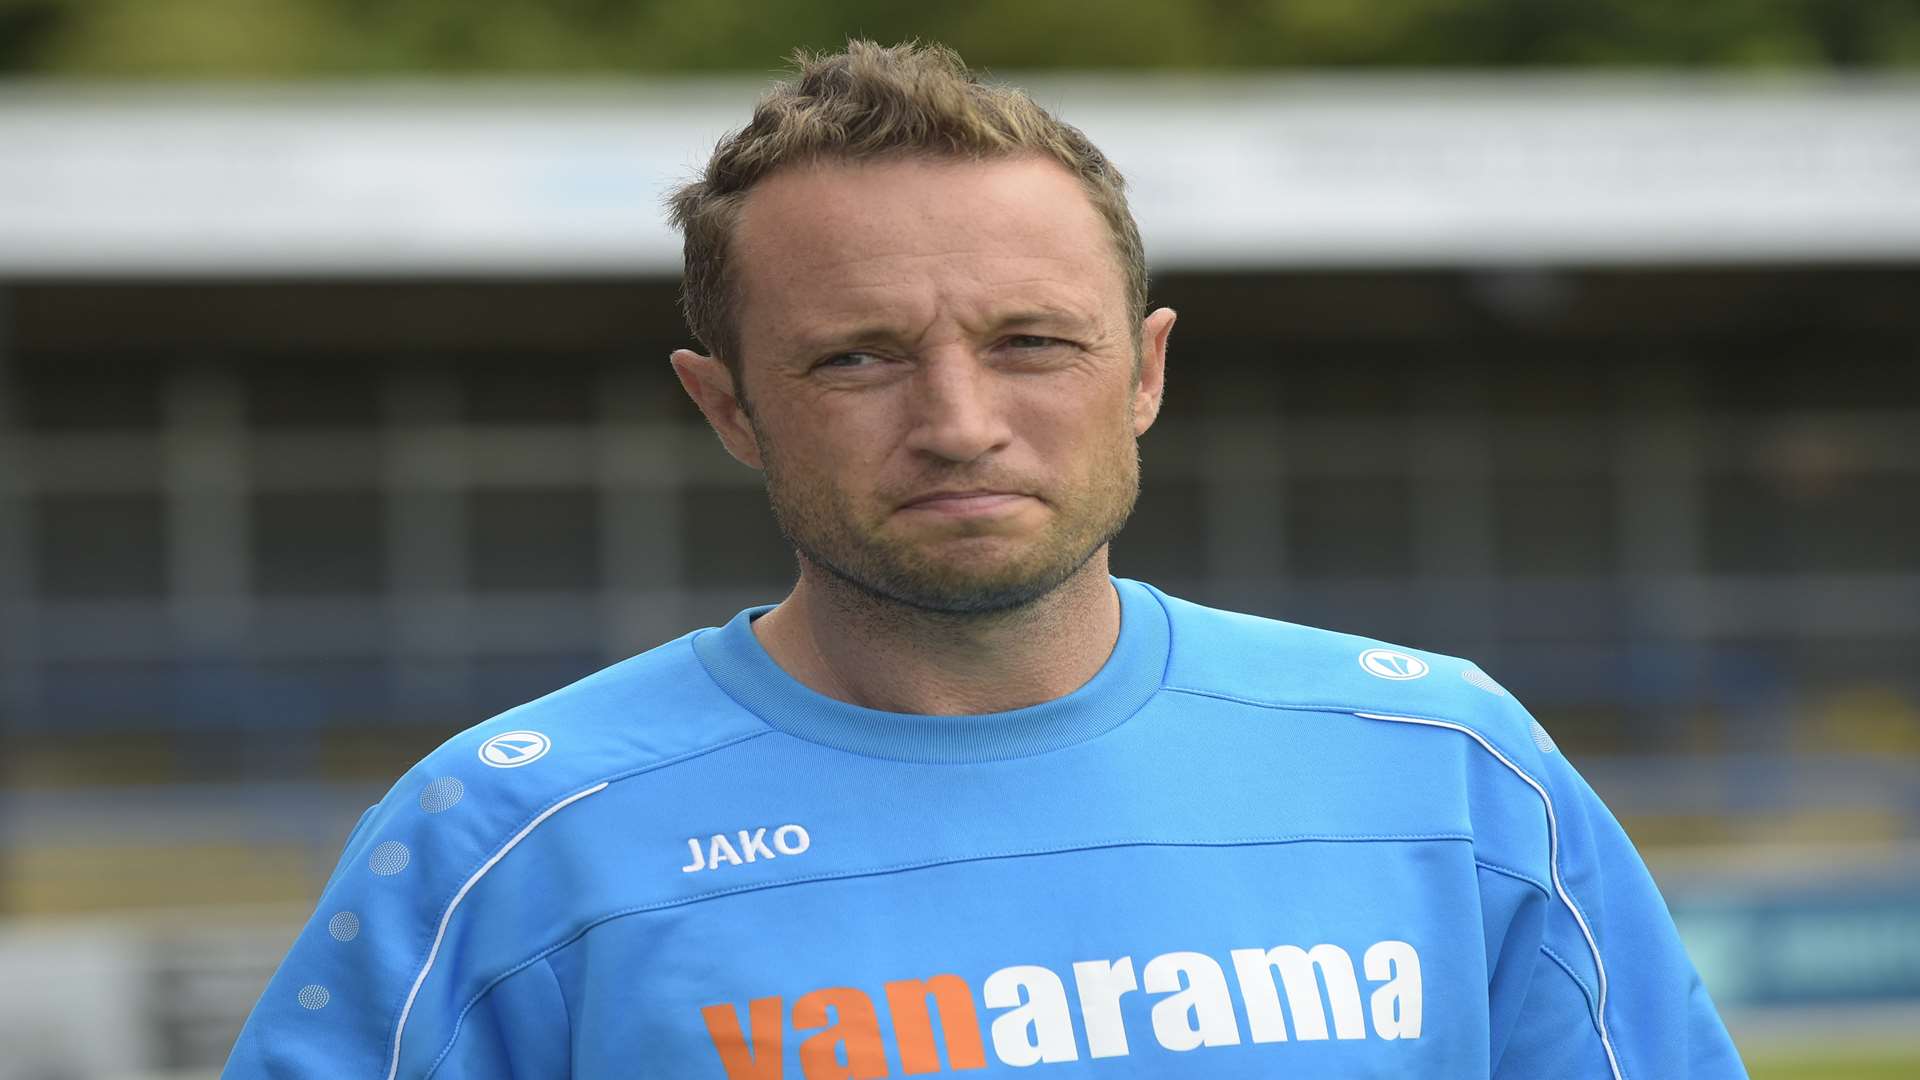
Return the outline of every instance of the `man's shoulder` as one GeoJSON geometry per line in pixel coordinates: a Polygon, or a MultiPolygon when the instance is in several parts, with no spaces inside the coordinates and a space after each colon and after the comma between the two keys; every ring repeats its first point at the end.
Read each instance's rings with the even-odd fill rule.
{"type": "Polygon", "coordinates": [[[476,774],[484,778],[512,769],[523,779],[538,760],[554,772],[580,770],[580,776],[609,775],[647,768],[738,735],[765,729],[714,685],[691,644],[701,629],[611,665],[531,701],[504,711],[451,737],[425,760],[487,770],[476,774]]]}
{"type": "Polygon", "coordinates": [[[691,643],[700,630],[620,662],[453,735],[408,770],[362,824],[362,831],[404,831],[425,837],[445,831],[420,829],[462,802],[460,838],[481,850],[503,843],[554,808],[608,784],[656,771],[767,733],[767,725],[729,699],[708,676],[691,643]]]}
{"type": "Polygon", "coordinates": [[[1422,721],[1476,735],[1505,753],[1527,756],[1547,750],[1545,734],[1512,694],[1471,660],[1363,636],[1210,607],[1157,592],[1166,607],[1172,627],[1172,642],[1165,685],[1168,689],[1271,707],[1422,721]]]}
{"type": "Polygon", "coordinates": [[[487,950],[521,951],[525,935],[500,930],[519,908],[493,903],[496,919],[463,929],[459,948],[441,949],[451,921],[469,895],[510,855],[535,853],[569,807],[616,782],[655,772],[765,734],[769,729],[719,691],[691,647],[696,631],[457,733],[402,775],[384,799],[362,817],[320,899],[318,910],[262,1000],[234,1056],[262,1073],[325,1061],[328,1073],[379,1075],[417,1063],[423,1075],[439,1042],[401,1042],[400,1030],[444,1033],[455,1029],[471,976],[499,959],[487,950]],[[324,1006],[335,1022],[316,1027],[310,1015],[324,1006]]]}

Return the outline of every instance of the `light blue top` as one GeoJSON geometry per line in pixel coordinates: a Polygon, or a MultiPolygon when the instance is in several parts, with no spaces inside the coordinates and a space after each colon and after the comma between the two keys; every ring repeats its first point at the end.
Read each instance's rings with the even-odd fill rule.
{"type": "Polygon", "coordinates": [[[1119,579],[1122,633],[1102,671],[1073,694],[1029,708],[981,716],[913,716],[859,708],[809,691],[770,660],[749,626],[762,607],[647,652],[456,736],[407,774],[358,825],[313,917],[252,1014],[227,1067],[227,1077],[519,1077],[806,1078],[965,1074],[1115,1077],[1727,1078],[1746,1075],[1644,867],[1616,823],[1534,720],[1495,682],[1466,661],[1190,604],[1119,579]]]}

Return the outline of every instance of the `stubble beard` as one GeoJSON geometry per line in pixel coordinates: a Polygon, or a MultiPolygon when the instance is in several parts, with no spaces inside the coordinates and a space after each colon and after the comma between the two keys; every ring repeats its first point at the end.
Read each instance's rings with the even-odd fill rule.
{"type": "Polygon", "coordinates": [[[831,580],[825,583],[849,600],[927,615],[985,618],[1029,607],[1066,583],[1118,534],[1134,509],[1139,489],[1138,446],[1130,436],[1097,466],[1084,490],[1060,493],[1048,501],[1055,513],[1047,528],[1013,555],[993,565],[979,566],[972,560],[941,560],[935,551],[936,541],[884,535],[882,527],[862,528],[846,493],[817,475],[792,474],[782,467],[778,453],[764,440],[761,445],[765,482],[776,525],[804,562],[820,568],[831,580]]]}

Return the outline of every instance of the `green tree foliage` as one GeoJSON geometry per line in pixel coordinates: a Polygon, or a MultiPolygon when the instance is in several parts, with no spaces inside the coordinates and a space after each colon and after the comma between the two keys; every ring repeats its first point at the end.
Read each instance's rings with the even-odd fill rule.
{"type": "Polygon", "coordinates": [[[1637,66],[1755,69],[1920,66],[1920,0],[932,0],[914,5],[891,0],[0,0],[0,73],[47,73],[93,77],[289,77],[432,74],[603,74],[777,70],[794,46],[831,50],[853,34],[890,42],[912,37],[949,42],[974,64],[990,68],[1197,69],[1223,68],[1637,66]]]}

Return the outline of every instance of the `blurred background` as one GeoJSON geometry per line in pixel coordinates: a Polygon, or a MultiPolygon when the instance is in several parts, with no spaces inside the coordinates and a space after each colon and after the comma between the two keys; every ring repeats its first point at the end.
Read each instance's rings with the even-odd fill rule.
{"type": "Polygon", "coordinates": [[[0,1047],[0,1079],[210,1077],[323,883],[353,820],[409,763],[456,731],[625,656],[782,595],[794,572],[752,474],[724,456],[670,376],[679,252],[659,209],[799,46],[834,49],[849,35],[943,40],[1084,128],[1129,175],[1161,302],[1179,308],[1166,413],[1144,443],[1145,493],[1114,566],[1193,599],[1473,657],[1529,703],[1639,841],[1757,1078],[1920,1076],[1920,2],[1797,0],[1209,0],[750,3],[745,0],[0,0],[0,1047]]]}

